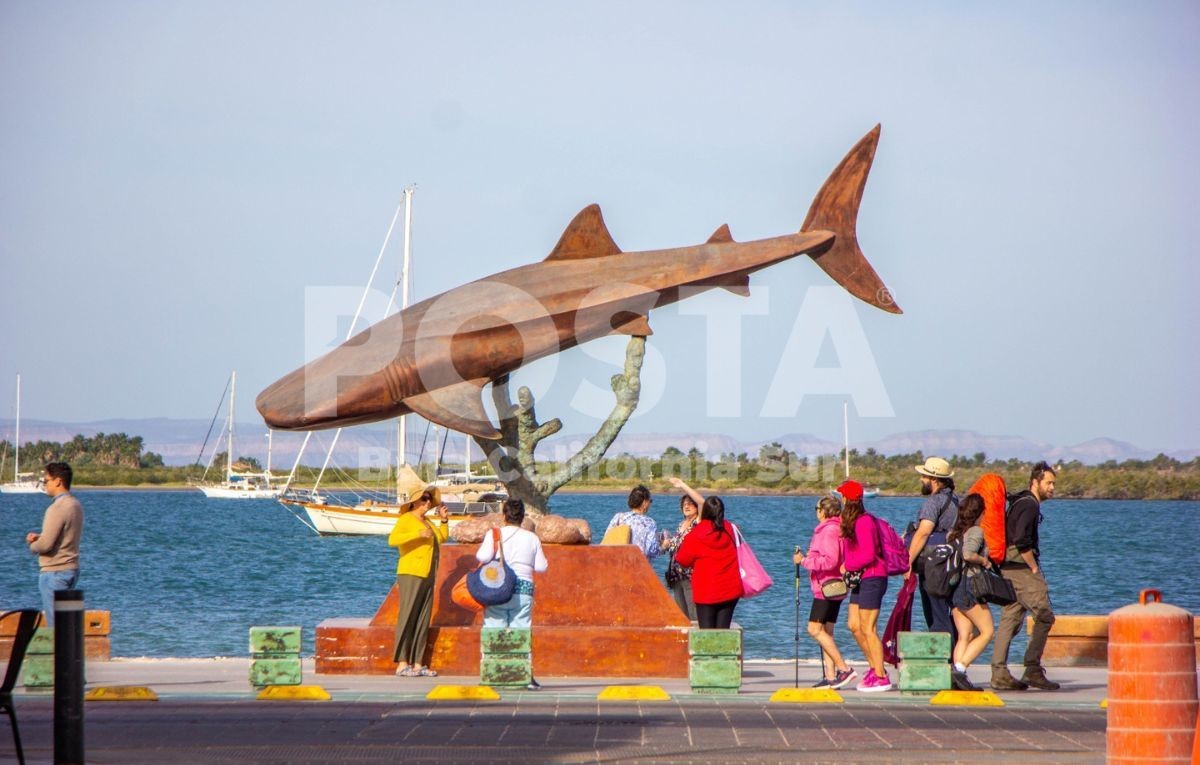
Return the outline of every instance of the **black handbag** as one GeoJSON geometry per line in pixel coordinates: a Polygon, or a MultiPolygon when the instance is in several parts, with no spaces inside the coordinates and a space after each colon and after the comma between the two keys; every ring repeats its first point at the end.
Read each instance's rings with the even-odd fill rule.
{"type": "Polygon", "coordinates": [[[865,571],[865,569],[859,569],[861,570],[845,571],[842,575],[842,579],[849,591],[852,591],[859,587],[862,578],[865,571]]]}
{"type": "Polygon", "coordinates": [[[1005,606],[1016,602],[1017,598],[1013,584],[991,568],[982,568],[968,579],[971,594],[978,600],[1000,606],[1005,606]]]}

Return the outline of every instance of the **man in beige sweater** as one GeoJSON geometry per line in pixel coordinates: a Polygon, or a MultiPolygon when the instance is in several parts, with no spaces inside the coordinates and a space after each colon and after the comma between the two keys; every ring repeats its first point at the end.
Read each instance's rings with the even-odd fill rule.
{"type": "Polygon", "coordinates": [[[46,464],[43,480],[45,492],[53,498],[45,513],[41,532],[29,532],[25,537],[31,551],[39,555],[39,588],[42,597],[47,626],[54,627],[54,591],[74,588],[79,578],[79,548],[83,525],[83,510],[81,504],[70,492],[73,472],[70,466],[62,461],[46,464]]]}

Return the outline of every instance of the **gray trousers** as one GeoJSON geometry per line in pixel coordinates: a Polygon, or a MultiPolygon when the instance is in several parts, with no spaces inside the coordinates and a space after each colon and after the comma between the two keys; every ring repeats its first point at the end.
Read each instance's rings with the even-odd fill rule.
{"type": "Polygon", "coordinates": [[[1002,576],[1013,584],[1018,601],[1002,608],[992,653],[992,664],[993,672],[1007,667],[1010,643],[1022,626],[1026,611],[1031,612],[1034,619],[1024,658],[1025,669],[1041,668],[1041,662],[1048,634],[1055,620],[1049,596],[1047,583],[1041,573],[1035,574],[1027,567],[1001,569],[1002,576]]]}
{"type": "Polygon", "coordinates": [[[683,579],[674,583],[670,588],[673,597],[677,605],[690,621],[697,621],[696,607],[693,598],[692,583],[690,579],[683,579]]]}
{"type": "Polygon", "coordinates": [[[396,576],[399,598],[393,658],[397,662],[404,662],[411,665],[424,665],[423,657],[425,652],[432,611],[436,568],[436,563],[431,569],[430,575],[424,578],[411,575],[400,574],[396,576]]]}

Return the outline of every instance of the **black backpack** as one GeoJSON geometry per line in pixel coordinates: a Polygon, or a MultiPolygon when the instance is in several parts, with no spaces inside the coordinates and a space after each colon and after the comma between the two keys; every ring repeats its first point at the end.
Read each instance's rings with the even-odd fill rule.
{"type": "Polygon", "coordinates": [[[961,537],[953,541],[936,544],[926,548],[924,568],[924,589],[929,596],[946,599],[950,597],[961,579],[964,566],[961,537]]]}

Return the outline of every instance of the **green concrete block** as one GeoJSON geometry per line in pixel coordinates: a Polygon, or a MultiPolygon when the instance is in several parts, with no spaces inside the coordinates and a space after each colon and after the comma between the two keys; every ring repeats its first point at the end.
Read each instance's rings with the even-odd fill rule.
{"type": "Polygon", "coordinates": [[[526,654],[523,658],[514,658],[485,655],[481,660],[480,667],[480,681],[482,685],[491,686],[526,686],[532,681],[532,669],[530,657],[526,654]]]}
{"type": "Polygon", "coordinates": [[[689,656],[740,656],[742,652],[742,637],[741,630],[727,629],[690,629],[689,634],[689,656]]]}
{"type": "Polygon", "coordinates": [[[697,656],[689,659],[689,680],[693,690],[708,689],[736,689],[740,688],[742,677],[742,663],[740,658],[721,656],[697,656]]]}
{"type": "Polygon", "coordinates": [[[481,632],[480,642],[483,655],[512,653],[521,654],[530,654],[532,647],[532,631],[528,629],[484,628],[481,632]]]}
{"type": "Polygon", "coordinates": [[[302,636],[302,628],[298,626],[261,626],[249,628],[249,649],[252,654],[274,653],[293,654],[299,654],[301,650],[302,636]]]}
{"type": "Polygon", "coordinates": [[[23,664],[23,683],[26,688],[43,687],[54,687],[54,657],[50,655],[26,655],[23,664]]]}
{"type": "Polygon", "coordinates": [[[54,651],[54,628],[43,627],[37,629],[27,648],[27,655],[53,655],[54,651]]]}
{"type": "Polygon", "coordinates": [[[948,690],[952,688],[951,679],[951,666],[944,661],[932,660],[917,660],[905,659],[901,664],[899,670],[899,690],[904,691],[933,691],[948,690]]]}
{"type": "Polygon", "coordinates": [[[933,659],[949,660],[951,656],[951,649],[950,634],[943,632],[899,632],[897,651],[901,659],[916,659],[920,660],[933,659]]]}
{"type": "Polygon", "coordinates": [[[252,686],[261,687],[271,685],[299,685],[302,681],[302,671],[301,660],[297,655],[289,658],[255,659],[250,662],[249,681],[252,686]]]}

